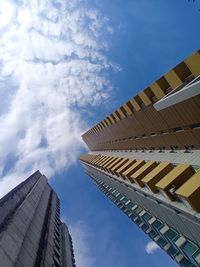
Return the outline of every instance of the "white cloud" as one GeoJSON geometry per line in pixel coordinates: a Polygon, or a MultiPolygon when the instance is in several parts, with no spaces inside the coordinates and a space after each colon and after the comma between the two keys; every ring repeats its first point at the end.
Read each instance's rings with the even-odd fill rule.
{"type": "Polygon", "coordinates": [[[0,95],[1,99],[0,114],[0,197],[37,168],[50,177],[56,172],[68,167],[75,162],[83,145],[80,136],[87,126],[81,111],[86,111],[91,105],[98,105],[108,98],[112,87],[105,74],[109,69],[120,70],[104,56],[104,51],[108,49],[107,45],[102,36],[105,29],[111,29],[107,20],[96,10],[84,7],[84,2],[77,0],[31,0],[15,1],[3,0],[0,4],[0,58],[0,95]]]}
{"type": "Polygon", "coordinates": [[[145,249],[148,254],[152,254],[153,253],[159,249],[161,248],[153,241],[150,241],[150,243],[149,241],[145,247],[145,249]]]}
{"type": "Polygon", "coordinates": [[[69,224],[69,231],[72,236],[74,250],[75,252],[75,257],[76,265],[82,267],[91,267],[95,266],[95,258],[91,255],[89,243],[90,237],[90,233],[86,226],[83,222],[80,221],[75,224],[74,224],[70,226],[69,224]]]}

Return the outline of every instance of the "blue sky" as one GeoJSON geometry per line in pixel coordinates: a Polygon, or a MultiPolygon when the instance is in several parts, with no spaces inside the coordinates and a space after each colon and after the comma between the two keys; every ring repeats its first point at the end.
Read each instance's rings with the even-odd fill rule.
{"type": "Polygon", "coordinates": [[[150,240],[92,184],[91,179],[85,175],[77,160],[78,156],[84,152],[84,146],[80,138],[81,134],[146,86],[162,75],[168,70],[200,47],[199,28],[200,21],[199,0],[194,4],[185,0],[142,0],[138,1],[132,0],[123,1],[119,0],[20,0],[16,1],[2,0],[0,4],[0,115],[0,192],[1,196],[38,168],[50,179],[50,183],[57,192],[61,200],[62,217],[70,227],[74,241],[77,267],[117,267],[142,266],[164,267],[176,266],[166,254],[158,249],[149,255],[145,249],[150,240]]]}

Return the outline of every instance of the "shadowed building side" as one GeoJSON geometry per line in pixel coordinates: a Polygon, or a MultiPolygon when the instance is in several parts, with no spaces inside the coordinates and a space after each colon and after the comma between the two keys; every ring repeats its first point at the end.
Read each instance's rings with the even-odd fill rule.
{"type": "Polygon", "coordinates": [[[37,171],[27,179],[12,190],[1,199],[0,200],[0,261],[2,266],[11,267],[17,266],[24,267],[54,266],[57,267],[76,267],[75,263],[71,238],[66,225],[60,221],[60,202],[56,194],[47,182],[47,178],[38,171],[37,171]]]}

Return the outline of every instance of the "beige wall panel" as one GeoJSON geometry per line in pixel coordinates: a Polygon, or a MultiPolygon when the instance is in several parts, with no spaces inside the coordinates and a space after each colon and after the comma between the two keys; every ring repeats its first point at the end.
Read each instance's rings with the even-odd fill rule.
{"type": "Polygon", "coordinates": [[[124,172],[137,161],[132,159],[133,160],[128,159],[130,160],[124,164],[120,168],[115,171],[115,173],[118,177],[119,176],[124,172]]]}
{"type": "Polygon", "coordinates": [[[130,102],[133,106],[136,111],[139,111],[141,108],[139,104],[138,104],[134,98],[130,99],[130,102]]]}
{"type": "Polygon", "coordinates": [[[150,88],[154,94],[157,98],[158,99],[160,99],[164,97],[165,95],[164,91],[161,89],[159,85],[155,82],[156,83],[151,84],[150,87],[150,88]]]}
{"type": "Polygon", "coordinates": [[[164,75],[164,76],[170,85],[173,89],[177,87],[182,84],[182,82],[180,78],[178,76],[174,70],[172,70],[170,71],[164,75]]]}
{"type": "Polygon", "coordinates": [[[110,172],[113,174],[115,174],[116,171],[122,167],[125,163],[129,161],[129,159],[127,158],[122,158],[120,162],[117,163],[119,164],[117,164],[113,167],[111,168],[110,172]]]}
{"type": "Polygon", "coordinates": [[[131,175],[135,172],[145,164],[145,161],[143,160],[137,160],[134,164],[121,174],[122,177],[126,179],[130,179],[131,175]]]}
{"type": "Polygon", "coordinates": [[[165,176],[170,172],[173,168],[171,164],[172,163],[167,162],[163,162],[159,164],[157,164],[159,165],[155,168],[145,176],[142,180],[142,181],[153,193],[157,193],[158,191],[155,185],[165,176]]]}
{"type": "Polygon", "coordinates": [[[144,183],[142,182],[142,178],[143,178],[157,166],[157,165],[156,161],[149,160],[151,161],[147,161],[146,164],[145,164],[139,169],[130,176],[130,180],[135,182],[136,183],[141,187],[144,187],[144,183]]]}
{"type": "Polygon", "coordinates": [[[127,104],[124,104],[123,106],[126,111],[128,115],[132,115],[133,113],[130,109],[127,104]]]}
{"type": "Polygon", "coordinates": [[[200,74],[200,55],[198,52],[189,57],[185,60],[186,65],[187,65],[195,77],[199,76],[200,74]]]}
{"type": "Polygon", "coordinates": [[[141,92],[138,94],[142,101],[145,105],[146,106],[148,106],[152,104],[152,102],[143,90],[142,92],[141,92]]]}

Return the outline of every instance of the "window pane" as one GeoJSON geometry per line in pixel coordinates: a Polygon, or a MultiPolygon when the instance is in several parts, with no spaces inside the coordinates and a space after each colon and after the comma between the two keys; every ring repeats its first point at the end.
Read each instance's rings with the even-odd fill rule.
{"type": "Polygon", "coordinates": [[[147,223],[150,219],[151,218],[153,217],[148,213],[145,213],[142,217],[147,223]]]}
{"type": "Polygon", "coordinates": [[[157,220],[153,222],[152,226],[157,230],[158,230],[164,225],[158,220],[157,220]]]}
{"type": "Polygon", "coordinates": [[[152,239],[156,237],[157,235],[157,233],[155,231],[151,230],[149,234],[149,235],[152,239]]]}
{"type": "Polygon", "coordinates": [[[178,233],[171,229],[170,229],[165,233],[164,234],[168,239],[172,241],[173,240],[176,238],[177,240],[178,234],[178,233]]]}
{"type": "Polygon", "coordinates": [[[137,207],[135,210],[135,211],[138,215],[142,210],[142,208],[141,207],[137,207]]]}
{"type": "Polygon", "coordinates": [[[198,250],[198,247],[194,244],[189,241],[186,241],[182,248],[182,249],[186,255],[190,257],[191,256],[198,250]]]}
{"type": "Polygon", "coordinates": [[[138,217],[135,222],[138,226],[141,222],[141,221],[138,217]]]}
{"type": "Polygon", "coordinates": [[[178,252],[177,248],[176,250],[172,245],[168,250],[167,252],[171,257],[175,257],[175,256],[178,252]]]}
{"type": "Polygon", "coordinates": [[[133,208],[134,204],[130,202],[127,206],[129,207],[127,208],[131,208],[129,209],[133,208]]]}
{"type": "Polygon", "coordinates": [[[190,261],[185,258],[184,258],[180,261],[180,265],[183,267],[192,267],[195,265],[192,265],[190,261]]]}
{"type": "Polygon", "coordinates": [[[163,238],[159,238],[157,242],[159,246],[160,245],[162,247],[164,247],[167,243],[163,238]]]}
{"type": "Polygon", "coordinates": [[[140,228],[144,229],[142,230],[146,232],[148,229],[149,228],[148,225],[145,224],[140,228]]]}
{"type": "Polygon", "coordinates": [[[124,199],[122,200],[125,204],[128,200],[128,199],[124,197],[124,199]]]}

